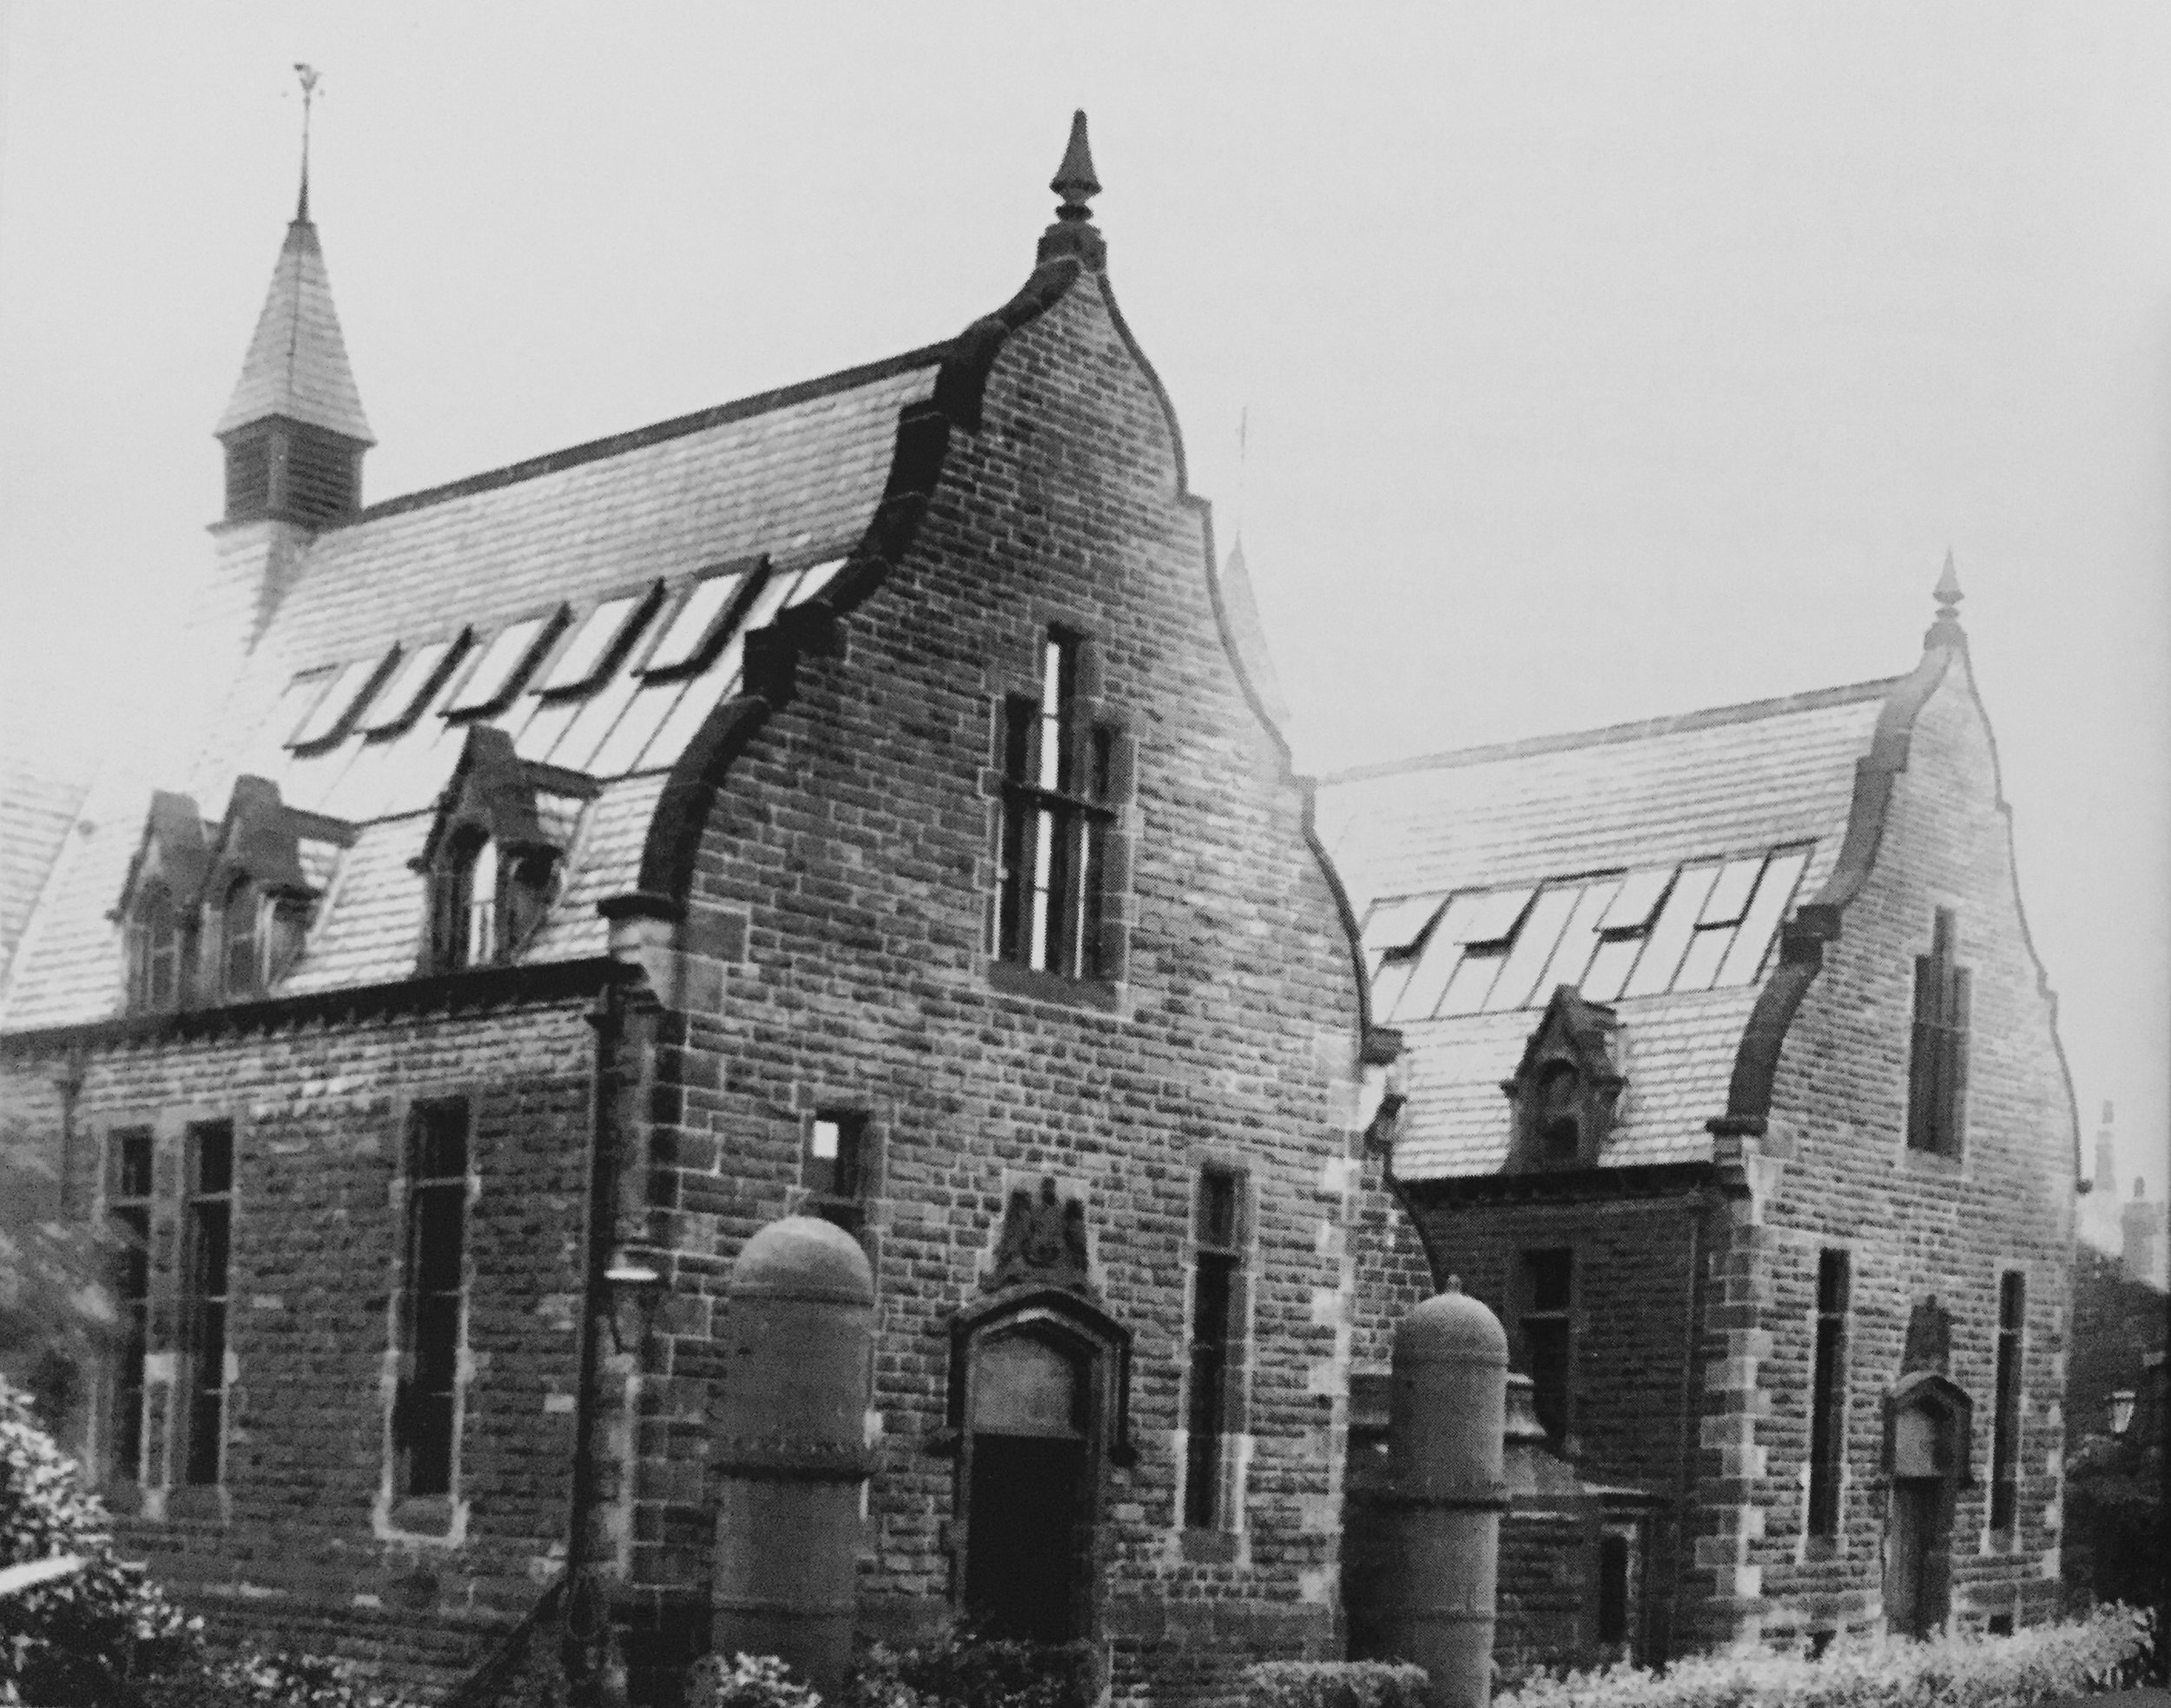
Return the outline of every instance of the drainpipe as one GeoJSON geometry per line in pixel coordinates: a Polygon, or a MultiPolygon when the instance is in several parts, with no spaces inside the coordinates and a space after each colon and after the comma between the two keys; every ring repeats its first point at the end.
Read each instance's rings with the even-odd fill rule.
{"type": "Polygon", "coordinates": [[[606,1338],[617,1342],[617,1309],[623,1284],[631,1277],[620,1255],[624,1218],[618,1200],[628,1175],[624,1154],[639,1120],[633,1105],[643,1090],[643,1012],[654,1010],[653,1001],[614,982],[606,986],[586,1017],[595,1032],[589,1169],[575,1415],[575,1432],[560,1652],[577,1708],[624,1708],[628,1699],[625,1665],[612,1626],[610,1587],[620,1570],[607,1509],[624,1469],[616,1465],[604,1394],[606,1338]]]}

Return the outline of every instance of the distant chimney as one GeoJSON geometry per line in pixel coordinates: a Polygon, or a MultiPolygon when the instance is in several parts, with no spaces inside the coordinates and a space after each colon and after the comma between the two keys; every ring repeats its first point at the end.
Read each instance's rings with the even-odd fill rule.
{"type": "Polygon", "coordinates": [[[2162,1217],[2161,1207],[2150,1204],[2147,1199],[2145,1178],[2135,1177],[2133,1201],[2125,1205],[2122,1215],[2122,1265],[2129,1280],[2153,1281],[2155,1260],[2155,1243],[2162,1217]]]}
{"type": "Polygon", "coordinates": [[[2092,1186],[2093,1191],[2108,1194],[2115,1191],[2116,1177],[2114,1126],[2114,1105],[2107,1099],[2102,1105],[2102,1119],[2095,1142],[2095,1157],[2092,1186]]]}

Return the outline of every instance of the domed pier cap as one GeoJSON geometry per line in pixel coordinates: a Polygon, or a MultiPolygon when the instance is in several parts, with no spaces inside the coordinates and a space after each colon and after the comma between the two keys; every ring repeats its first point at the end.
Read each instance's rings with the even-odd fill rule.
{"type": "Polygon", "coordinates": [[[763,1227],[744,1245],[732,1269],[729,1284],[730,1296],[783,1297],[872,1307],[874,1289],[868,1259],[857,1242],[835,1224],[816,1217],[793,1215],[763,1227]]]}
{"type": "Polygon", "coordinates": [[[1430,1362],[1452,1362],[1505,1367],[1508,1361],[1508,1339],[1500,1321],[1484,1303],[1462,1291],[1458,1276],[1449,1276],[1443,1291],[1417,1304],[1398,1325],[1394,1349],[1395,1359],[1430,1362]]]}

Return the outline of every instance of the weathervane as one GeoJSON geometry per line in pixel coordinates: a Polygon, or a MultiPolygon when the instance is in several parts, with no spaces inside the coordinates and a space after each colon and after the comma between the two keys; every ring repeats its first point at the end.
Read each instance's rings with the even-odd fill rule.
{"type": "Polygon", "coordinates": [[[304,63],[296,63],[294,66],[302,90],[304,102],[300,176],[296,219],[303,223],[308,221],[308,177],[311,114],[314,93],[321,75],[316,69],[304,63]]]}

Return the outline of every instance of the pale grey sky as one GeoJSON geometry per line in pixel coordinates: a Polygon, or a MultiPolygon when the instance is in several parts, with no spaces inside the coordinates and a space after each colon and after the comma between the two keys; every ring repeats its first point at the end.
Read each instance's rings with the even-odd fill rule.
{"type": "Polygon", "coordinates": [[[1071,108],[1090,110],[1116,290],[1173,396],[1224,544],[1242,530],[1307,764],[1326,767],[1861,680],[1910,665],[1946,546],[1957,551],[1975,661],[1999,739],[2030,922],[2060,999],[2086,1136],[2115,1098],[2127,1158],[2163,1195],[2171,955],[2171,7],[1876,3],[1244,7],[348,5],[262,2],[168,8],[16,4],[0,25],[0,669],[24,698],[92,747],[150,739],[178,667],[168,641],[220,501],[213,424],[236,373],[294,197],[298,59],[322,69],[313,201],[356,373],[376,432],[367,490],[383,497],[945,337],[1004,300],[1028,267],[1071,108]],[[1236,422],[1250,408],[1250,465],[1238,477],[1236,422]]]}

